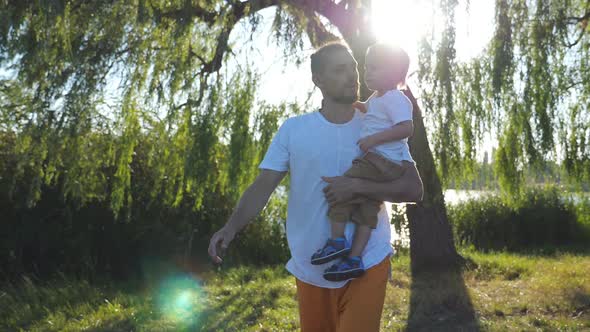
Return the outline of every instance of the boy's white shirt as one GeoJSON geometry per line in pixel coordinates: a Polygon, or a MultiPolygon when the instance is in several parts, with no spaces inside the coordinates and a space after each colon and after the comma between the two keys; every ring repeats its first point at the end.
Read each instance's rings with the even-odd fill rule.
{"type": "MultiPolygon", "coordinates": [[[[389,90],[382,96],[379,97],[375,92],[367,101],[367,112],[364,119],[361,134],[363,138],[389,129],[399,123],[406,121],[412,121],[412,103],[400,90],[389,90]]],[[[390,160],[395,161],[407,161],[414,162],[409,150],[407,142],[407,137],[405,139],[389,142],[373,147],[371,151],[377,153],[390,160]]]]}
{"type": "MultiPolygon", "coordinates": [[[[365,115],[356,110],[352,120],[343,124],[335,124],[326,120],[320,112],[316,111],[287,119],[281,126],[273,139],[259,168],[290,172],[290,186],[288,196],[288,212],[286,226],[286,233],[291,256],[286,266],[287,270],[301,281],[324,288],[341,288],[346,282],[333,282],[323,279],[323,273],[333,262],[317,266],[311,264],[310,260],[313,253],[324,245],[330,234],[330,224],[327,216],[328,206],[323,190],[327,183],[322,180],[322,176],[340,176],[351,166],[353,159],[359,156],[361,151],[357,145],[365,115]]],[[[362,255],[364,264],[367,269],[377,264],[393,253],[391,244],[390,218],[383,204],[378,216],[378,226],[373,231],[362,255]]],[[[347,223],[345,235],[350,242],[354,233],[354,224],[347,223]]]]}

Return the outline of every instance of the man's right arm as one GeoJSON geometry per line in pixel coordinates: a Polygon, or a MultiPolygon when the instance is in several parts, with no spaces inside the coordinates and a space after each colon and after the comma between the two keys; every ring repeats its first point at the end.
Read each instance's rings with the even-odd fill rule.
{"type": "Polygon", "coordinates": [[[286,175],[287,171],[277,171],[266,169],[262,169],[260,173],[253,183],[245,190],[227,223],[211,237],[208,253],[215,263],[221,263],[220,250],[226,249],[237,233],[242,229],[253,219],[260,213],[268,201],[272,193],[286,175]]]}

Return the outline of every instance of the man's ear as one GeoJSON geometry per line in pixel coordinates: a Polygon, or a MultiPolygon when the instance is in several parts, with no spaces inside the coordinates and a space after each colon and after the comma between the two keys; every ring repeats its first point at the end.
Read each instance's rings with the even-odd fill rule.
{"type": "Polygon", "coordinates": [[[315,85],[319,88],[321,89],[323,86],[323,82],[321,78],[317,75],[312,75],[312,80],[315,85]]]}

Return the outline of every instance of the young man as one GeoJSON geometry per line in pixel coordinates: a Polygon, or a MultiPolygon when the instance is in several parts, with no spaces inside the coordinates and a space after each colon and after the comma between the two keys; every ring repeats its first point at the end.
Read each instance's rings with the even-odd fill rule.
{"type": "MultiPolygon", "coordinates": [[[[254,182],[243,194],[234,212],[225,226],[212,236],[209,247],[209,254],[215,262],[221,263],[219,248],[226,248],[238,232],[263,210],[271,194],[289,170],[291,176],[286,231],[291,257],[286,267],[296,278],[301,327],[302,331],[378,331],[390,266],[389,258],[391,254],[389,219],[383,205],[378,216],[378,222],[362,255],[367,270],[363,276],[351,281],[332,282],[323,279],[323,272],[328,266],[311,264],[310,257],[330,236],[330,225],[327,215],[329,201],[332,205],[349,201],[361,194],[380,201],[401,202],[415,202],[422,199],[422,183],[414,164],[407,168],[402,178],[389,182],[374,182],[367,180],[340,176],[350,167],[352,160],[360,154],[358,144],[363,114],[351,106],[358,99],[359,77],[357,65],[349,48],[343,43],[331,43],[317,50],[311,57],[312,81],[321,91],[324,99],[320,110],[291,118],[285,121],[276,134],[260,166],[261,172],[254,182]]],[[[350,222],[345,230],[348,239],[355,231],[350,222]]]]}

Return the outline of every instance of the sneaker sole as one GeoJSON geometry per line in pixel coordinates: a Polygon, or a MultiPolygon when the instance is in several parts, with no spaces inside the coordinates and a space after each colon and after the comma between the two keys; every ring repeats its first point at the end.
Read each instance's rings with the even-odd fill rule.
{"type": "Polygon", "coordinates": [[[325,272],[323,275],[324,279],[328,280],[329,281],[343,281],[360,277],[365,274],[365,270],[361,269],[352,269],[352,270],[333,272],[325,272]]]}
{"type": "Polygon", "coordinates": [[[345,248],[341,250],[333,253],[331,255],[314,259],[311,260],[311,264],[314,265],[321,265],[329,262],[342,256],[348,255],[350,252],[350,248],[345,248]]]}

